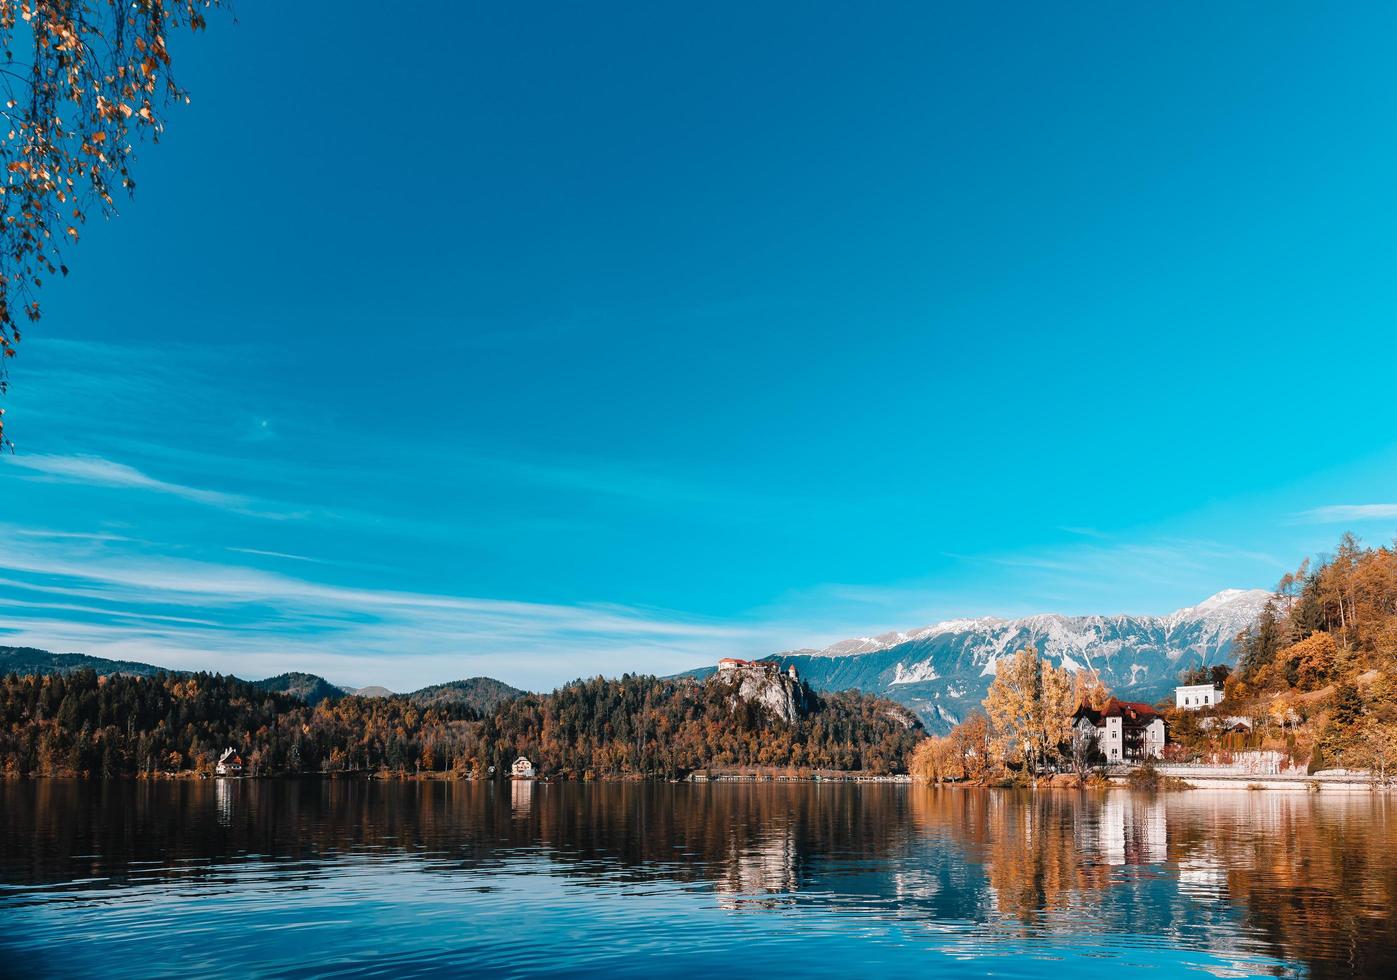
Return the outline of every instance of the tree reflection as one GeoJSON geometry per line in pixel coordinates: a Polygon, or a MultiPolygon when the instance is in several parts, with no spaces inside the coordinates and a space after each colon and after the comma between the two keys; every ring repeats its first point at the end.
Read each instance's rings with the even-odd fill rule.
{"type": "Polygon", "coordinates": [[[1243,910],[1247,923],[1287,957],[1307,962],[1314,977],[1391,976],[1397,973],[1397,926],[1390,912],[1397,897],[1397,851],[1394,847],[1394,801],[1387,794],[1215,793],[1197,792],[1171,795],[1168,799],[1169,828],[1177,843],[1175,859],[1193,882],[1221,883],[1221,895],[1243,910]]]}

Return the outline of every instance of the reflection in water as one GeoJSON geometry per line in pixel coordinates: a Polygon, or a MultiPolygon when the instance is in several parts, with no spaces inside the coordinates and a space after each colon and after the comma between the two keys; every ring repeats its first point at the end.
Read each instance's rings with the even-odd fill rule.
{"type": "Polygon", "coordinates": [[[1387,976],[1393,970],[1397,934],[1388,912],[1397,893],[1393,806],[1385,796],[1264,793],[1091,794],[809,784],[603,785],[256,781],[90,784],[55,781],[0,783],[0,963],[27,976],[83,975],[108,970],[120,975],[437,975],[470,971],[614,975],[785,970],[825,975],[875,971],[979,974],[989,967],[1031,977],[1062,973],[1064,959],[1094,971],[1104,956],[1124,967],[1203,968],[1220,975],[1387,976]],[[238,956],[221,955],[208,930],[237,932],[238,956]]]}
{"type": "Polygon", "coordinates": [[[1164,801],[1160,796],[1116,793],[1107,796],[1102,807],[1098,840],[1103,860],[1110,864],[1162,864],[1166,858],[1166,822],[1164,801]]]}
{"type": "Polygon", "coordinates": [[[218,823],[225,828],[231,826],[233,815],[233,780],[221,778],[214,781],[214,788],[218,823]]]}
{"type": "Polygon", "coordinates": [[[725,872],[717,877],[714,884],[720,898],[719,907],[729,909],[748,907],[775,908],[783,903],[780,896],[797,890],[796,865],[797,847],[793,829],[787,820],[779,820],[754,840],[744,840],[735,834],[731,837],[725,872]]]}

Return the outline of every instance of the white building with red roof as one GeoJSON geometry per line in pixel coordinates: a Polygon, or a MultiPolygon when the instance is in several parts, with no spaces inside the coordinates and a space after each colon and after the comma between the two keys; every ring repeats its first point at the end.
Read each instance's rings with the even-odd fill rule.
{"type": "Polygon", "coordinates": [[[1074,715],[1074,725],[1078,730],[1091,731],[1095,737],[1097,749],[1109,765],[1161,757],[1167,736],[1163,717],[1153,706],[1139,702],[1127,702],[1112,698],[1101,710],[1097,710],[1083,704],[1074,715]]]}

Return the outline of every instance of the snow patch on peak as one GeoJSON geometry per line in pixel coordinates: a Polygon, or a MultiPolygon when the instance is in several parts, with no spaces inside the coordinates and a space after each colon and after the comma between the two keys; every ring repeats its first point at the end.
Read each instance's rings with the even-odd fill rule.
{"type": "Polygon", "coordinates": [[[924,639],[939,635],[972,632],[988,626],[1003,624],[1008,621],[995,617],[986,616],[975,618],[963,618],[944,621],[916,631],[912,639],[924,639]]]}
{"type": "Polygon", "coordinates": [[[1201,611],[1218,607],[1249,596],[1259,592],[1265,593],[1260,590],[1223,589],[1198,604],[1195,608],[1201,611]]]}
{"type": "Polygon", "coordinates": [[[792,654],[825,657],[838,657],[879,652],[909,642],[928,639],[939,635],[966,633],[1004,624],[1009,621],[990,617],[982,617],[944,621],[931,626],[909,631],[893,631],[871,637],[859,637],[843,640],[818,650],[803,649],[788,651],[787,655],[792,654]]]}
{"type": "Polygon", "coordinates": [[[1246,590],[1228,589],[1217,593],[1197,605],[1178,610],[1162,619],[1170,633],[1193,631],[1199,638],[1212,643],[1224,638],[1229,639],[1251,626],[1273,597],[1272,593],[1260,589],[1246,590]]]}
{"type": "Polygon", "coordinates": [[[1254,616],[1259,613],[1268,601],[1272,599],[1272,593],[1261,589],[1224,589],[1193,606],[1178,610],[1164,618],[1175,621],[1208,618],[1220,613],[1236,612],[1254,616]]]}

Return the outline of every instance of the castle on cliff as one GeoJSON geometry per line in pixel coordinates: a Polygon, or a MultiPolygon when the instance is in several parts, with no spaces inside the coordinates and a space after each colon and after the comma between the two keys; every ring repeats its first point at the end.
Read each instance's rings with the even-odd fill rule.
{"type": "MultiPolygon", "coordinates": [[[[718,661],[717,666],[719,672],[736,671],[744,671],[761,672],[774,677],[782,672],[779,663],[771,661],[752,661],[734,658],[723,658],[718,661]]],[[[796,668],[793,664],[786,669],[786,673],[793,682],[799,680],[796,668]]]]}

